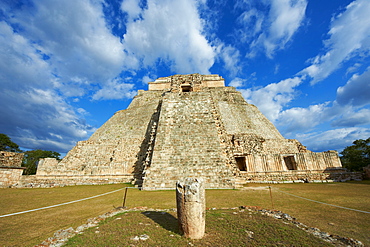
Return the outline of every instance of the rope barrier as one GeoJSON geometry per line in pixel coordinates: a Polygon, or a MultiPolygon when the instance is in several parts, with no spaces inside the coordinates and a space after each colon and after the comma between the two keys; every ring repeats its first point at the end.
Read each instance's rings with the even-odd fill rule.
{"type": "Polygon", "coordinates": [[[16,215],[32,212],[56,207],[70,204],[87,200],[95,198],[106,195],[111,194],[122,190],[125,188],[122,188],[117,190],[109,192],[94,196],[77,200],[72,201],[64,203],[54,205],[50,206],[43,207],[35,209],[18,212],[9,214],[1,215],[0,214],[0,218],[16,215]]]}
{"type": "Polygon", "coordinates": [[[299,196],[286,192],[279,190],[278,190],[279,192],[302,199],[326,205],[339,208],[343,209],[350,210],[358,212],[370,214],[370,212],[354,209],[341,206],[331,204],[318,201],[306,198],[299,196]]]}

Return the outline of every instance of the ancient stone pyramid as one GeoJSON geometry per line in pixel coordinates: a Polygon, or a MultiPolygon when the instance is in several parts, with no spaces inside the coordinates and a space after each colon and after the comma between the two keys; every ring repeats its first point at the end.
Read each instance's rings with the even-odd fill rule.
{"type": "Polygon", "coordinates": [[[38,179],[70,180],[75,183],[102,182],[131,182],[146,190],[174,188],[176,181],[184,177],[202,177],[206,182],[206,188],[234,188],[239,184],[254,181],[271,181],[315,179],[326,179],[325,171],[329,167],[341,167],[337,153],[333,151],[318,153],[309,152],[298,140],[285,139],[268,119],[253,105],[247,103],[239,92],[232,87],[225,87],[223,77],[216,75],[189,74],[191,75],[177,75],[160,78],[150,83],[148,91],[140,90],[126,110],[118,111],[86,141],[79,142],[60,163],[48,158],[39,163],[37,174],[38,179]]]}

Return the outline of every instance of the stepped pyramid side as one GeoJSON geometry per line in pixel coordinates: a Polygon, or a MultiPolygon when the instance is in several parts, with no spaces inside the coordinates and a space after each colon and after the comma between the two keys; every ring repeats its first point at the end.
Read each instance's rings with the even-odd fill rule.
{"type": "Polygon", "coordinates": [[[208,188],[234,188],[234,182],[233,181],[235,176],[232,164],[228,164],[228,158],[225,145],[223,144],[221,134],[217,124],[219,124],[213,104],[210,92],[193,92],[184,94],[168,94],[163,97],[162,108],[159,121],[152,158],[150,166],[145,171],[143,189],[147,190],[161,188],[173,188],[177,181],[185,177],[202,177],[205,181],[208,188]]]}
{"type": "Polygon", "coordinates": [[[133,100],[129,107],[125,110],[118,111],[86,141],[78,142],[76,146],[70,151],[60,163],[40,162],[37,172],[38,177],[57,176],[81,176],[87,179],[91,176],[102,179],[108,179],[113,178],[122,179],[126,182],[131,181],[135,166],[139,162],[138,160],[145,152],[143,147],[146,137],[148,125],[156,112],[161,93],[159,92],[149,92],[145,93],[139,93],[133,100]]]}
{"type": "Polygon", "coordinates": [[[184,177],[201,177],[206,181],[205,188],[234,188],[249,182],[274,182],[318,180],[322,181],[340,177],[343,171],[338,155],[335,151],[316,153],[309,151],[297,140],[284,138],[270,121],[253,105],[247,103],[240,93],[232,87],[225,87],[223,77],[216,75],[189,74],[158,78],[155,82],[150,82],[148,91],[140,90],[126,110],[119,111],[92,135],[89,140],[80,142],[71,150],[61,162],[50,159],[41,160],[36,174],[37,179],[61,180],[79,184],[92,183],[131,182],[145,190],[164,189],[173,189],[176,182],[184,177]]]}

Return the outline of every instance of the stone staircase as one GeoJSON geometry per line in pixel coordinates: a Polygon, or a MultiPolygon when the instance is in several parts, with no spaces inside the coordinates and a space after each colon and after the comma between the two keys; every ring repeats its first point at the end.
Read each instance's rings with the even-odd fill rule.
{"type": "Polygon", "coordinates": [[[185,177],[202,177],[205,181],[207,188],[233,188],[233,172],[231,168],[228,164],[229,162],[223,138],[222,129],[215,106],[212,105],[213,101],[210,92],[192,92],[190,93],[173,93],[163,96],[163,100],[152,157],[151,164],[144,171],[145,174],[142,188],[146,190],[155,189],[167,189],[174,188],[177,181],[185,177]]]}

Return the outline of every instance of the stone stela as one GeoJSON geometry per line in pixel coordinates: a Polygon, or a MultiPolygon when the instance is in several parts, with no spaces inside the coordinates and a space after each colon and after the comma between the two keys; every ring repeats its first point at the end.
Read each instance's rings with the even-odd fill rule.
{"type": "Polygon", "coordinates": [[[180,232],[186,237],[193,239],[200,239],[204,237],[205,231],[205,211],[206,207],[205,198],[205,192],[204,185],[202,179],[192,178],[184,178],[183,181],[178,181],[176,184],[176,192],[177,212],[179,227],[180,232]]]}
{"type": "Polygon", "coordinates": [[[25,184],[59,184],[97,184],[131,182],[144,190],[175,189],[177,181],[185,177],[197,177],[203,179],[205,188],[237,188],[251,182],[268,182],[339,181],[350,177],[343,169],[336,151],[316,153],[310,151],[297,140],[284,138],[270,121],[253,105],[246,102],[241,93],[232,87],[226,87],[223,77],[216,75],[188,74],[163,77],[149,83],[149,91],[139,90],[127,109],[118,111],[87,140],[79,142],[60,162],[50,158],[43,159],[39,163],[36,176],[25,178],[21,182],[25,184]]]}

